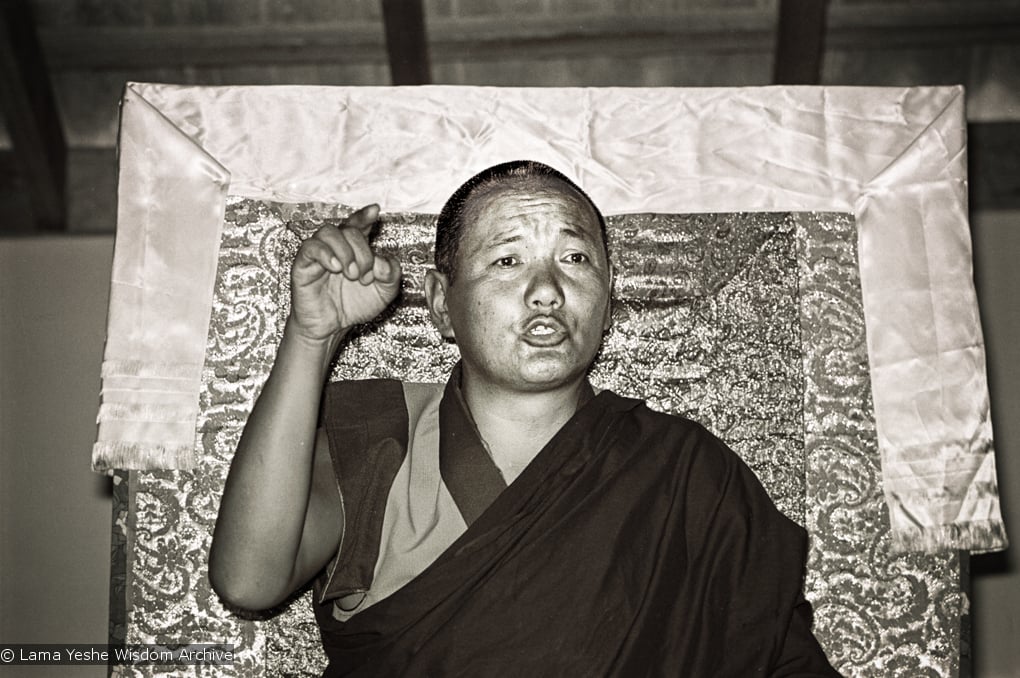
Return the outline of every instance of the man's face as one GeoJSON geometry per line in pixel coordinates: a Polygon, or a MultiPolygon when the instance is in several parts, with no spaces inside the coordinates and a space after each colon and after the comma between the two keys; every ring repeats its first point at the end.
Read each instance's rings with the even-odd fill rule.
{"type": "Polygon", "coordinates": [[[440,275],[443,295],[438,311],[433,303],[433,317],[444,336],[455,339],[460,349],[465,378],[487,387],[520,391],[542,391],[570,384],[582,378],[599,348],[603,333],[609,327],[611,273],[596,215],[582,199],[560,181],[544,180],[519,187],[501,188],[474,200],[460,243],[453,284],[440,275]]]}

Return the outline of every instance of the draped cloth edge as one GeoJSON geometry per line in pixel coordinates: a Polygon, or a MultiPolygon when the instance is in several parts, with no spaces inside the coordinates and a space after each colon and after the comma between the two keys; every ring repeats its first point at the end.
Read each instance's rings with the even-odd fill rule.
{"type": "Polygon", "coordinates": [[[122,99],[118,145],[119,161],[117,227],[102,372],[102,386],[97,436],[92,452],[92,470],[190,468],[195,464],[195,426],[199,410],[199,393],[219,243],[230,173],[133,88],[129,84],[122,99]]]}
{"type": "Polygon", "coordinates": [[[850,211],[857,217],[864,308],[884,485],[896,550],[965,549],[990,552],[1007,546],[997,496],[984,347],[973,282],[966,196],[966,143],[962,87],[880,88],[784,87],[706,89],[418,87],[200,87],[128,83],[122,105],[118,223],[103,382],[103,409],[93,459],[93,468],[188,468],[193,464],[194,432],[175,415],[199,411],[197,398],[226,193],[270,200],[360,203],[379,201],[387,211],[434,211],[467,174],[498,161],[526,155],[570,172],[609,212],[850,211]],[[120,420],[110,415],[140,404],[150,413],[164,407],[177,418],[157,414],[149,421],[120,420]]]}

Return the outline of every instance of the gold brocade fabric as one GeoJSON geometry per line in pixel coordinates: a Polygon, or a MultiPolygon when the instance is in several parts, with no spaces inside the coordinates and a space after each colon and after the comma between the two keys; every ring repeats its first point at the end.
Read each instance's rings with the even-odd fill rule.
{"type": "MultiPolygon", "coordinates": [[[[834,665],[845,675],[956,676],[966,602],[959,586],[959,564],[955,555],[891,554],[889,519],[884,503],[867,359],[856,248],[857,234],[852,215],[829,213],[740,213],[687,215],[637,214],[608,219],[616,273],[614,323],[591,375],[594,383],[628,396],[644,397],[655,409],[686,414],[712,429],[746,460],[784,512],[809,529],[811,545],[806,591],[816,610],[816,632],[834,665]]],[[[228,198],[200,399],[197,467],[192,471],[131,472],[124,516],[127,537],[124,632],[128,643],[235,643],[239,657],[234,666],[201,667],[201,675],[316,675],[325,664],[307,593],[271,616],[247,620],[224,609],[208,585],[206,558],[224,478],[250,407],[270,368],[287,309],[289,264],[302,237],[347,213],[343,207],[228,198]]],[[[392,377],[441,383],[458,356],[455,348],[441,342],[424,311],[422,275],[431,264],[432,215],[384,214],[375,245],[400,257],[406,273],[401,301],[387,316],[354,335],[334,370],[334,378],[392,377]]],[[[177,674],[174,667],[119,667],[114,673],[129,675],[177,674]]]]}
{"type": "Polygon", "coordinates": [[[962,87],[579,88],[405,87],[200,87],[130,82],[124,91],[119,142],[118,221],[93,469],[193,469],[198,457],[194,439],[226,196],[291,203],[363,204],[377,200],[391,213],[435,213],[464,176],[499,161],[527,156],[567,171],[610,213],[845,212],[855,215],[874,418],[894,551],[1000,551],[1008,545],[998,499],[984,347],[973,280],[966,208],[966,125],[962,87]]]}

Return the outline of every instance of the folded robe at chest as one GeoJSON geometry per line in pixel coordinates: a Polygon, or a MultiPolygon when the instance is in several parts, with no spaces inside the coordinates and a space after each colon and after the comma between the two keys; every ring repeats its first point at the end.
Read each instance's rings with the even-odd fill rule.
{"type": "MultiPolygon", "coordinates": [[[[349,676],[418,675],[467,676],[659,675],[728,676],[836,675],[810,631],[810,607],[801,594],[806,546],[806,532],[777,510],[754,475],[728,447],[695,422],[650,410],[644,403],[604,391],[590,398],[511,485],[504,487],[484,475],[474,490],[444,470],[443,478],[464,514],[465,530],[425,569],[395,592],[342,622],[333,613],[335,599],[352,591],[371,589],[383,520],[380,514],[395,470],[394,450],[406,449],[408,436],[406,410],[401,383],[387,380],[333,384],[328,391],[324,419],[348,519],[340,557],[319,581],[315,610],[330,663],[325,675],[349,676]],[[340,432],[362,443],[362,449],[333,449],[340,432]],[[470,507],[489,502],[476,516],[470,507]]],[[[439,425],[459,432],[441,436],[439,459],[482,447],[459,393],[455,371],[440,403],[439,425]]]]}

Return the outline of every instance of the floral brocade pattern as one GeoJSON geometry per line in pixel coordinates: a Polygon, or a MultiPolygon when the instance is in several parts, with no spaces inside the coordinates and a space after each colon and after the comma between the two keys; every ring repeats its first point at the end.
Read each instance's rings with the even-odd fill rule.
{"type": "Polygon", "coordinates": [[[815,632],[834,665],[846,676],[875,676],[946,677],[959,675],[967,601],[961,587],[959,556],[955,553],[893,554],[888,514],[884,502],[879,450],[875,431],[856,246],[858,233],[851,215],[802,213],[795,215],[800,246],[800,311],[803,336],[805,374],[804,413],[808,514],[805,526],[812,537],[805,592],[815,607],[815,632]]]}
{"type": "MultiPolygon", "coordinates": [[[[782,510],[812,533],[807,592],[815,606],[817,635],[837,668],[848,675],[956,676],[960,649],[960,618],[965,607],[956,556],[927,555],[891,556],[875,438],[856,258],[856,228],[850,215],[755,213],[695,215],[626,215],[607,220],[615,267],[614,322],[591,376],[594,383],[624,395],[645,397],[655,409],[686,414],[716,432],[749,463],[782,510]]],[[[127,528],[126,639],[127,643],[235,643],[238,661],[232,666],[194,668],[197,675],[253,676],[318,675],[325,663],[307,591],[267,616],[236,615],[225,609],[209,587],[206,560],[224,479],[241,430],[273,360],[289,302],[289,267],[300,241],[324,223],[339,222],[350,210],[335,205],[288,205],[231,197],[227,204],[196,434],[199,464],[195,471],[132,472],[127,528]]],[[[332,378],[395,377],[441,383],[457,358],[456,348],[441,342],[425,311],[422,283],[432,260],[433,215],[383,215],[375,246],[400,256],[405,274],[400,304],[350,338],[332,378]]],[[[118,667],[122,675],[177,675],[183,667],[118,667]]]]}

